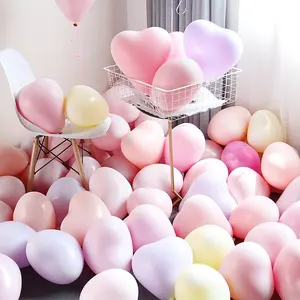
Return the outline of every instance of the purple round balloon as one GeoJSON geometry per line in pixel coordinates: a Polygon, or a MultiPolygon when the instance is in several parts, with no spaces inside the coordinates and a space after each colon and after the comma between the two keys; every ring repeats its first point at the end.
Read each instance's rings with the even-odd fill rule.
{"type": "Polygon", "coordinates": [[[221,77],[233,67],[234,67],[241,57],[243,50],[243,44],[241,39],[237,33],[231,30],[220,27],[210,21],[202,20],[197,20],[188,25],[184,33],[184,46],[186,51],[187,57],[194,59],[200,66],[203,72],[205,81],[207,82],[215,80],[221,77]]]}

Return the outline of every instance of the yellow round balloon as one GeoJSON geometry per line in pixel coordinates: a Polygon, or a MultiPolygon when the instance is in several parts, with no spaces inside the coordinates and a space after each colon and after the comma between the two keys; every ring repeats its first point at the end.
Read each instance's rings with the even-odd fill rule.
{"type": "Polygon", "coordinates": [[[212,268],[208,266],[199,264],[194,264],[184,269],[180,274],[175,285],[175,299],[178,300],[230,300],[230,291],[226,281],[219,272],[212,268]]]}
{"type": "Polygon", "coordinates": [[[77,126],[86,128],[91,127],[98,125],[105,120],[109,113],[109,107],[107,103],[103,97],[95,90],[90,87],[82,85],[78,85],[73,87],[72,87],[68,94],[66,95],[64,104],[65,114],[71,123],[77,126]]]}
{"type": "Polygon", "coordinates": [[[189,234],[185,239],[193,250],[194,263],[197,263],[207,265],[217,270],[220,266],[225,256],[235,247],[234,242],[232,238],[228,232],[224,229],[218,226],[214,225],[206,225],[196,229],[189,234]]]}

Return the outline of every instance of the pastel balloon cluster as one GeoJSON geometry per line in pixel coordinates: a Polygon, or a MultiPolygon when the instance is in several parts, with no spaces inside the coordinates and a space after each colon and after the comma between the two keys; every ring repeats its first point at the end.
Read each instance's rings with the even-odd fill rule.
{"type": "Polygon", "coordinates": [[[124,74],[130,79],[134,87],[143,94],[151,95],[151,100],[155,106],[165,112],[172,112],[177,110],[183,106],[189,104],[195,96],[204,81],[209,82],[217,79],[221,77],[237,63],[242,55],[243,49],[242,41],[236,33],[230,30],[222,28],[209,21],[203,20],[198,20],[191,23],[186,29],[184,33],[180,32],[173,32],[169,34],[166,30],[157,27],[153,27],[140,31],[124,31],[116,35],[112,41],[111,46],[111,53],[116,63],[124,74]],[[181,93],[177,90],[192,85],[195,87],[186,90],[181,93]],[[155,86],[152,90],[149,85],[155,86]]]}

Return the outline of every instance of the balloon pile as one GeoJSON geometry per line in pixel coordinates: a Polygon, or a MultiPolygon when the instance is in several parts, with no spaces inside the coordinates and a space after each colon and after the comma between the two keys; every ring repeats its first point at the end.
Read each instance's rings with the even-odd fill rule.
{"type": "Polygon", "coordinates": [[[227,72],[236,65],[242,55],[243,49],[243,45],[239,36],[233,31],[222,28],[209,21],[203,20],[197,20],[188,25],[184,33],[180,32],[173,32],[169,34],[166,30],[157,27],[153,27],[140,31],[124,31],[116,35],[112,41],[111,46],[111,53],[116,63],[120,69],[131,81],[134,87],[142,93],[151,95],[151,100],[155,106],[164,112],[173,112],[190,103],[198,92],[203,82],[210,82],[219,79],[227,72]],[[185,90],[178,89],[194,86],[185,90]],[[148,85],[156,87],[151,90],[148,85]]]}
{"type": "MultiPolygon", "coordinates": [[[[112,88],[103,95],[107,102],[111,113],[111,126],[104,136],[87,141],[83,145],[93,156],[83,156],[83,163],[85,174],[89,181],[89,191],[84,189],[77,174],[56,160],[35,175],[34,191],[26,194],[24,186],[31,151],[0,143],[0,282],[2,292],[0,299],[19,299],[22,283],[20,268],[30,266],[41,276],[51,283],[62,285],[71,283],[80,278],[85,262],[95,275],[82,290],[79,300],[102,299],[120,299],[137,300],[139,296],[138,282],[157,298],[163,300],[226,300],[235,299],[264,300],[271,299],[275,289],[282,299],[300,299],[300,290],[298,286],[300,261],[300,159],[295,149],[285,143],[283,125],[271,111],[261,110],[251,114],[247,109],[238,106],[223,109],[214,116],[208,126],[209,141],[198,128],[191,124],[180,124],[173,129],[173,137],[175,190],[183,196],[175,217],[172,216],[174,196],[171,190],[169,144],[166,120],[159,120],[144,114],[118,96],[116,88],[112,88]],[[270,197],[273,190],[281,194],[276,204],[270,197]]],[[[81,87],[75,87],[66,98],[65,107],[70,99],[77,102],[81,87]]],[[[66,151],[62,159],[77,168],[72,151],[66,151]]],[[[51,157],[43,157],[38,160],[37,168],[51,157]]],[[[60,138],[48,140],[54,146],[60,143],[60,138]]],[[[74,116],[74,110],[70,109],[67,116],[74,116]]],[[[95,91],[85,89],[92,96],[95,91]]],[[[26,100],[26,89],[23,96],[26,100]]]]}

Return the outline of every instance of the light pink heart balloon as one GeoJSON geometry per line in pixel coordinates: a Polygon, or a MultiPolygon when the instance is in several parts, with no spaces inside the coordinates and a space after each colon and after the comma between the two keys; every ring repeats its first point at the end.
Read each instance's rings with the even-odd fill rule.
{"type": "Polygon", "coordinates": [[[293,204],[288,208],[284,211],[279,220],[279,222],[285,224],[291,228],[295,233],[296,234],[298,239],[300,238],[300,202],[297,202],[293,204]]]}
{"type": "Polygon", "coordinates": [[[17,96],[17,105],[19,113],[28,121],[49,133],[60,133],[65,125],[65,118],[63,110],[64,96],[63,92],[58,84],[54,81],[50,79],[38,79],[21,90],[17,96]]]}
{"type": "Polygon", "coordinates": [[[168,59],[169,60],[179,58],[186,58],[186,52],[184,46],[183,39],[184,33],[182,32],[171,32],[170,35],[172,43],[171,51],[169,56],[168,59]]]}
{"type": "Polygon", "coordinates": [[[232,236],[232,230],[231,226],[218,205],[210,198],[206,196],[202,195],[196,195],[186,200],[180,211],[176,216],[173,222],[173,226],[177,236],[184,239],[188,234],[199,227],[206,225],[215,225],[219,226],[223,228],[232,236]]]}
{"type": "Polygon", "coordinates": [[[95,0],[56,0],[56,2],[59,7],[63,13],[66,17],[68,19],[72,22],[80,22],[86,14],[91,8],[95,0]]]}
{"type": "Polygon", "coordinates": [[[1,176],[0,179],[0,200],[9,205],[13,210],[20,198],[26,193],[24,185],[18,178],[11,176],[1,176]]]}
{"type": "MultiPolygon", "coordinates": [[[[203,134],[199,128],[192,124],[188,123],[184,123],[177,126],[172,130],[173,142],[173,158],[174,166],[181,172],[185,172],[201,159],[205,149],[205,139],[203,134]]],[[[164,147],[164,159],[167,164],[170,164],[169,138],[167,137],[164,147]]]]}
{"type": "Polygon", "coordinates": [[[262,195],[260,196],[270,197],[270,188],[268,184],[261,175],[260,175],[253,170],[249,168],[245,167],[239,167],[232,171],[229,176],[227,182],[229,190],[231,194],[235,199],[238,203],[251,196],[262,195]]]}
{"type": "MultiPolygon", "coordinates": [[[[151,85],[155,74],[162,64],[167,60],[171,50],[171,37],[167,31],[158,27],[153,27],[138,31],[123,31],[116,35],[112,41],[111,46],[111,53],[116,63],[125,75],[132,79],[138,80],[151,85]]],[[[147,94],[150,92],[150,88],[147,92],[143,86],[135,84],[136,87],[141,91],[147,94]]]]}
{"type": "Polygon", "coordinates": [[[230,294],[233,299],[249,299],[262,300],[271,299],[274,291],[274,283],[270,259],[265,249],[256,243],[248,242],[237,244],[224,259],[219,269],[220,272],[227,282],[230,289],[230,294]]]}
{"type": "Polygon", "coordinates": [[[177,58],[165,62],[157,71],[153,79],[153,86],[169,92],[165,92],[157,89],[152,89],[151,100],[155,106],[157,106],[162,112],[172,112],[177,110],[186,105],[188,105],[199,90],[203,81],[203,74],[201,69],[197,63],[193,60],[188,58],[177,58]],[[179,91],[177,90],[191,85],[197,85],[190,88],[186,88],[179,91]]]}
{"type": "Polygon", "coordinates": [[[133,245],[134,252],[138,249],[143,246],[163,239],[169,237],[175,236],[175,233],[171,223],[167,217],[162,210],[157,207],[153,205],[147,204],[143,204],[135,208],[126,219],[125,222],[127,225],[131,234],[133,245]]]}

